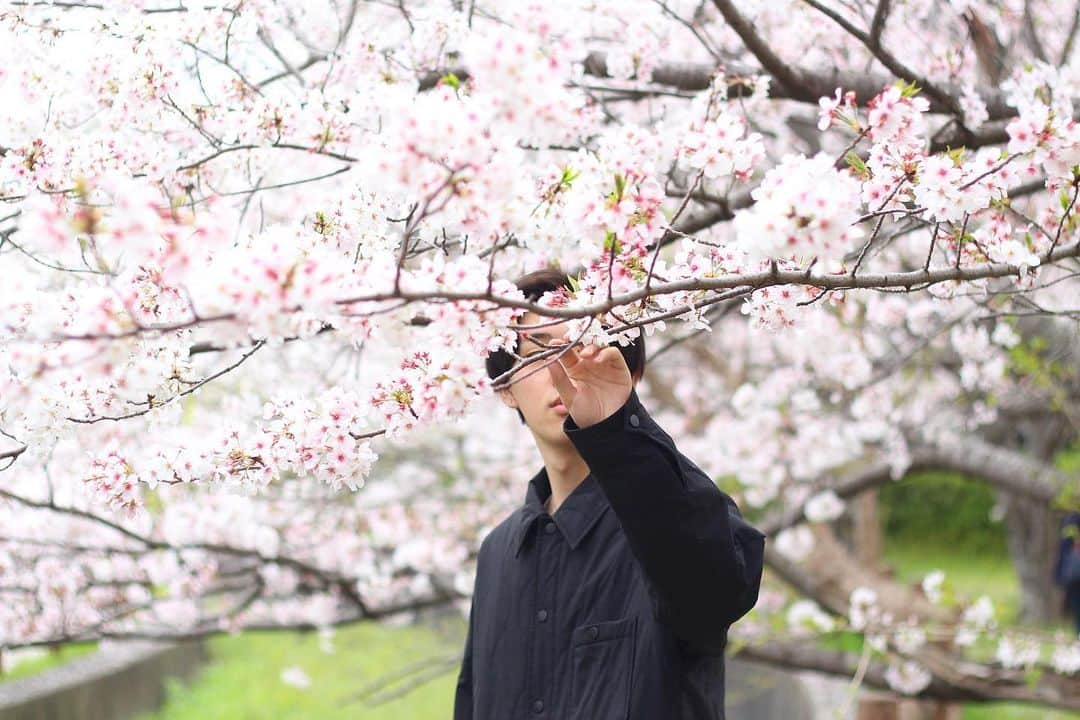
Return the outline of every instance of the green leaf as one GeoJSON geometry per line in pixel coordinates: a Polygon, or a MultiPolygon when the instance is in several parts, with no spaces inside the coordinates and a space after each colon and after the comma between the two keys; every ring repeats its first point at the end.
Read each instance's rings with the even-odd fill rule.
{"type": "Polygon", "coordinates": [[[912,97],[919,93],[921,89],[914,81],[910,82],[899,80],[894,85],[901,90],[902,97],[912,97]]]}
{"type": "Polygon", "coordinates": [[[616,255],[621,252],[621,243],[615,233],[611,231],[608,231],[604,240],[603,245],[604,250],[612,251],[616,255]]]}
{"type": "Polygon", "coordinates": [[[620,174],[616,173],[614,176],[615,187],[613,193],[608,197],[617,203],[622,201],[626,185],[626,179],[620,174]]]}
{"type": "Polygon", "coordinates": [[[144,508],[153,516],[160,516],[164,509],[164,504],[161,499],[159,492],[156,488],[146,488],[143,493],[144,508]]]}
{"type": "Polygon", "coordinates": [[[849,166],[855,170],[861,177],[870,177],[870,173],[865,163],[854,150],[849,150],[845,158],[849,166]]]}

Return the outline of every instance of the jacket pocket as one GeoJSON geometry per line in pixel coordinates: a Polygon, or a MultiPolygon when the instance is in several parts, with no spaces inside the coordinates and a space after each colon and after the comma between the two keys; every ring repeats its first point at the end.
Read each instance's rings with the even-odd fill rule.
{"type": "Polygon", "coordinates": [[[572,673],[570,717],[574,720],[624,720],[628,719],[636,638],[637,617],[629,617],[623,619],[585,624],[574,628],[571,638],[572,673]]]}

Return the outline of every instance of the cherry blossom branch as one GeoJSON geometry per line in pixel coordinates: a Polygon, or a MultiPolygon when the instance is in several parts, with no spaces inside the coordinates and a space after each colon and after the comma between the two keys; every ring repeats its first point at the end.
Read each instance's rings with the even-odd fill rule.
{"type": "Polygon", "coordinates": [[[208,156],[194,162],[178,167],[175,171],[180,172],[197,169],[202,165],[221,156],[234,152],[249,150],[261,150],[269,148],[276,148],[296,150],[311,154],[324,156],[348,162],[355,162],[356,158],[350,156],[321,149],[297,144],[276,142],[266,146],[247,144],[235,145],[222,148],[208,156]]]}
{"type": "Polygon", "coordinates": [[[36,501],[0,488],[0,496],[30,508],[47,510],[63,515],[75,517],[105,527],[139,543],[148,550],[160,550],[173,551],[196,550],[259,561],[269,560],[326,579],[329,583],[338,585],[342,591],[361,611],[366,613],[367,607],[351,586],[353,580],[293,557],[277,555],[272,558],[264,558],[255,550],[240,548],[218,543],[190,543],[179,545],[174,545],[164,541],[157,540],[120,525],[114,521],[86,510],[67,506],[61,506],[52,501],[46,502],[36,501]]]}
{"type": "Polygon", "coordinates": [[[1077,34],[1080,29],[1080,1],[1075,4],[1073,18],[1059,57],[1057,65],[1061,67],[1066,65],[1070,58],[1077,34]]]}
{"type": "Polygon", "coordinates": [[[27,445],[21,445],[21,446],[5,451],[0,451],[0,460],[10,460],[1,470],[5,470],[11,467],[17,458],[29,449],[27,445]]]}
{"type": "Polygon", "coordinates": [[[687,20],[670,8],[664,0],[653,0],[663,11],[665,15],[669,16],[693,34],[700,44],[713,58],[717,63],[721,63],[721,55],[712,45],[705,36],[702,30],[699,30],[693,22],[687,20]]]}
{"type": "MultiPolygon", "coordinates": [[[[892,200],[901,189],[905,183],[905,179],[901,179],[881,204],[877,211],[863,216],[860,220],[869,218],[876,214],[880,215],[879,216],[873,230],[857,256],[855,263],[850,274],[854,277],[858,270],[868,250],[878,236],[888,213],[884,209],[892,200]]],[[[906,212],[912,213],[915,211],[907,211],[906,212]]]]}
{"type": "MultiPolygon", "coordinates": [[[[953,471],[986,483],[998,489],[1025,496],[1049,505],[1075,480],[1069,474],[1030,456],[989,443],[974,435],[926,440],[910,450],[910,463],[906,466],[905,474],[927,471],[953,471]]],[[[892,465],[884,460],[845,474],[831,482],[823,480],[819,483],[822,488],[832,490],[840,499],[849,499],[890,481],[893,476],[892,465]]],[[[768,536],[805,521],[805,508],[800,504],[767,519],[758,526],[768,536]]]]}
{"type": "Polygon", "coordinates": [[[865,45],[878,60],[897,77],[910,83],[914,83],[925,90],[926,94],[935,100],[961,123],[964,112],[955,97],[925,76],[919,74],[908,68],[878,42],[873,42],[867,34],[855,26],[838,13],[815,0],[801,0],[828,17],[847,32],[865,45]]]}
{"type": "MultiPolygon", "coordinates": [[[[603,314],[624,305],[630,305],[646,297],[693,291],[742,290],[749,286],[756,289],[789,284],[814,286],[824,290],[859,289],[882,290],[900,288],[908,291],[950,281],[965,281],[1016,276],[1023,268],[1007,263],[987,263],[975,266],[953,267],[855,275],[851,273],[819,273],[798,269],[781,269],[774,262],[769,268],[752,273],[731,273],[708,278],[696,278],[663,283],[646,291],[642,288],[590,304],[574,307],[547,307],[534,302],[473,291],[413,291],[379,292],[337,300],[335,304],[342,307],[354,304],[400,300],[408,302],[466,301],[491,302],[495,307],[518,308],[554,318],[573,319],[603,314]]],[[[223,313],[218,315],[194,318],[178,323],[142,324],[124,332],[109,334],[81,334],[63,335],[46,338],[16,338],[9,342],[45,342],[114,340],[129,338],[149,332],[164,332],[180,330],[200,325],[238,320],[235,313],[223,313]]],[[[1039,264],[1046,266],[1064,259],[1080,257],[1080,241],[1042,253],[1039,264]]],[[[680,309],[659,317],[678,317],[690,309],[680,309]]],[[[285,313],[300,311],[300,307],[284,308],[285,313]]]]}
{"type": "MultiPolygon", "coordinates": [[[[697,173],[678,208],[676,210],[670,221],[669,230],[671,225],[677,224],[682,215],[686,210],[694,192],[700,184],[704,176],[705,170],[704,168],[697,173]]],[[[656,243],[646,278],[644,289],[645,293],[641,301],[641,307],[644,311],[649,295],[649,289],[660,250],[664,245],[662,238],[661,241],[656,243]]],[[[609,288],[608,299],[611,300],[610,283],[609,288]]]]}
{"type": "Polygon", "coordinates": [[[791,92],[798,93],[798,99],[808,102],[816,102],[820,94],[814,92],[812,88],[808,87],[803,76],[787,62],[781,59],[758,33],[751,23],[735,7],[733,0],[712,0],[727,23],[739,36],[748,50],[756,57],[763,67],[791,92]]]}
{"type": "MultiPolygon", "coordinates": [[[[894,82],[894,78],[881,74],[849,71],[836,68],[829,70],[811,70],[791,65],[790,70],[798,78],[798,85],[789,88],[776,73],[766,67],[765,72],[773,78],[769,92],[770,98],[817,104],[819,98],[830,95],[837,86],[855,92],[857,106],[864,107],[868,101],[894,82]]],[[[991,87],[977,87],[976,92],[986,105],[989,121],[978,128],[971,128],[973,143],[965,146],[972,148],[1007,140],[1004,130],[1004,125],[996,122],[1016,117],[1018,110],[1008,104],[1006,96],[999,89],[991,87]]],[[[696,92],[708,89],[720,69],[712,65],[667,62],[659,65],[654,69],[650,80],[653,85],[665,85],[688,91],[696,92]]],[[[761,74],[761,70],[742,66],[735,62],[728,62],[723,66],[729,97],[735,98],[750,94],[754,89],[752,78],[761,74]]],[[[584,64],[586,74],[598,77],[609,77],[605,53],[597,51],[588,54],[584,64]]],[[[930,112],[951,114],[951,107],[929,96],[930,112]]],[[[952,98],[962,95],[962,88],[941,83],[940,87],[952,98]]],[[[439,75],[432,78],[433,85],[443,75],[439,75]]]]}
{"type": "Polygon", "coordinates": [[[161,407],[193,393],[207,384],[225,375],[238,367],[265,345],[266,340],[259,340],[235,362],[222,369],[204,378],[188,388],[165,400],[155,401],[152,397],[148,402],[136,404],[148,404],[145,409],[117,416],[98,416],[86,419],[67,417],[68,421],[83,424],[91,424],[103,421],[118,421],[128,419],[146,414],[157,408],[161,407]]]}
{"type": "Polygon", "coordinates": [[[572,341],[554,346],[546,344],[538,338],[530,338],[530,340],[545,350],[533,354],[527,357],[515,356],[517,360],[514,366],[491,381],[491,388],[496,391],[508,388],[512,385],[522,381],[553,363],[558,362],[570,350],[580,344],[582,338],[595,321],[595,317],[591,317],[585,327],[572,341]],[[514,377],[515,373],[529,364],[537,363],[537,367],[524,374],[514,377]],[[546,360],[551,354],[555,356],[548,362],[540,363],[541,360],[546,360]]]}
{"type": "MultiPolygon", "coordinates": [[[[460,597],[441,594],[370,609],[365,612],[341,616],[329,621],[316,624],[308,622],[284,623],[251,623],[243,625],[244,631],[257,632],[314,632],[325,628],[350,626],[361,622],[382,620],[408,613],[434,608],[442,608],[460,599],[460,597]]],[[[211,638],[230,632],[228,628],[216,622],[211,625],[202,626],[188,631],[155,631],[143,630],[121,631],[108,630],[91,634],[76,633],[60,635],[44,640],[6,644],[4,648],[11,650],[34,647],[55,647],[73,643],[101,640],[154,640],[166,642],[179,642],[211,638]]]]}
{"type": "MultiPolygon", "coordinates": [[[[920,698],[967,702],[1005,700],[1044,704],[1063,709],[1080,709],[1080,693],[1066,691],[1072,681],[1056,676],[1051,679],[1043,676],[1034,688],[1029,688],[1022,672],[1001,670],[991,673],[985,679],[969,675],[952,682],[933,675],[929,686],[915,696],[920,698]]],[[[852,677],[859,669],[859,655],[845,651],[825,649],[811,643],[778,643],[748,644],[740,648],[735,656],[766,663],[772,666],[797,670],[811,670],[841,677],[852,677]]],[[[879,661],[870,661],[863,682],[868,686],[889,691],[893,690],[886,678],[886,664],[879,661]]]]}
{"type": "Polygon", "coordinates": [[[271,39],[264,28],[260,28],[257,32],[257,36],[264,45],[284,67],[287,74],[291,75],[296,80],[301,87],[306,87],[306,83],[300,73],[281,53],[271,39]]]}
{"type": "Polygon", "coordinates": [[[266,185],[261,185],[249,189],[234,191],[215,191],[214,195],[218,197],[228,197],[242,195],[252,195],[259,192],[296,186],[331,178],[344,173],[352,169],[352,165],[345,165],[330,172],[297,180],[290,181],[266,185]]]}
{"type": "Polygon", "coordinates": [[[1023,13],[1024,19],[1024,30],[1028,40],[1028,45],[1037,59],[1043,62],[1048,62],[1048,56],[1037,29],[1031,7],[1031,0],[1025,0],[1023,13]]]}
{"type": "Polygon", "coordinates": [[[870,45],[874,47],[881,47],[881,38],[891,7],[891,0],[879,0],[873,17],[871,23],[868,39],[870,45]]]}
{"type": "Polygon", "coordinates": [[[1063,229],[1075,205],[1080,194],[1080,175],[1074,175],[1073,182],[1073,195],[1068,205],[1065,209],[1050,247],[1050,252],[1052,252],[1059,242],[1062,234],[1063,229]]]}
{"type": "MultiPolygon", "coordinates": [[[[58,7],[66,10],[77,9],[104,10],[106,6],[96,3],[85,3],[44,0],[12,0],[11,5],[18,7],[58,7]]],[[[159,8],[143,8],[138,11],[146,15],[190,12],[192,8],[183,5],[173,7],[159,8]]],[[[206,10],[217,10],[233,14],[237,12],[235,8],[221,5],[203,5],[199,8],[206,10]]]]}

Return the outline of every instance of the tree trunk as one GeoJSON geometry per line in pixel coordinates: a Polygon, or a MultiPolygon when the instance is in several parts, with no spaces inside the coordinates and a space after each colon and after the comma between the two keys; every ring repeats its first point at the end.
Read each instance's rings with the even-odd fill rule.
{"type": "Polygon", "coordinates": [[[859,495],[853,503],[853,542],[856,559],[865,566],[876,569],[880,569],[883,538],[877,490],[870,490],[859,495]]]}
{"type": "Polygon", "coordinates": [[[856,716],[856,720],[899,720],[899,704],[894,696],[870,692],[863,692],[860,697],[856,716]]]}
{"type": "MultiPolygon", "coordinates": [[[[1053,563],[1056,556],[1061,514],[1047,505],[1012,493],[1002,492],[999,497],[1003,508],[1008,552],[1016,573],[1020,592],[1019,621],[1027,623],[1044,623],[1053,621],[1061,615],[1064,596],[1053,580],[1053,563]]],[[[1057,416],[1033,418],[1004,418],[987,429],[986,435],[995,443],[1027,454],[1045,463],[1053,463],[1055,455],[1075,437],[1071,423],[1057,416]]]]}
{"type": "Polygon", "coordinates": [[[1061,614],[1062,598],[1060,590],[1053,581],[1053,563],[1057,549],[1057,540],[1060,515],[1052,511],[1044,504],[1015,495],[1005,495],[1006,510],[1007,544],[1020,587],[1020,597],[1019,620],[1024,623],[1035,623],[1042,624],[1054,621],[1061,614]]]}
{"type": "MultiPolygon", "coordinates": [[[[1061,514],[1048,507],[1010,494],[1004,494],[1002,498],[1005,509],[1008,548],[1020,583],[1021,601],[1019,615],[1022,622],[1049,622],[1061,616],[1063,604],[1063,594],[1053,581],[1052,571],[1058,543],[1061,514]]],[[[1052,463],[1055,455],[1076,439],[1076,430],[1072,420],[1064,413],[1048,411],[1045,415],[1002,419],[991,432],[998,435],[1001,443],[1021,450],[1046,463],[1052,463]]],[[[1080,359],[1080,339],[1072,328],[1044,317],[1019,318],[1020,333],[1026,338],[1040,338],[1049,342],[1039,355],[1046,362],[1056,362],[1067,368],[1076,367],[1080,359]]],[[[1075,391],[1075,385],[1070,389],[1066,384],[1077,382],[1076,374],[1071,377],[1057,377],[1060,386],[1055,390],[1068,396],[1075,391]]]]}
{"type": "Polygon", "coordinates": [[[863,691],[860,696],[856,717],[856,720],[959,720],[962,716],[962,704],[942,701],[923,701],[891,694],[872,691],[863,691]]]}

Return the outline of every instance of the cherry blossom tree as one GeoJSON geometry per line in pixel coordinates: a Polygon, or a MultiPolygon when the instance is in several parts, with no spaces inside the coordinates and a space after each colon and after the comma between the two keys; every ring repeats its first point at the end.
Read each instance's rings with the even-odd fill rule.
{"type": "MultiPolygon", "coordinates": [[[[753,659],[857,677],[866,684],[937,699],[1012,699],[1080,709],[1080,643],[1064,635],[1001,627],[988,599],[959,597],[938,572],[912,591],[856,566],[831,575],[813,562],[849,498],[919,468],[957,469],[1038,510],[1080,503],[1077,482],[1048,460],[1077,436],[1080,135],[1073,99],[1080,91],[1074,47],[1080,8],[1052,0],[781,1],[399,2],[244,0],[221,4],[107,0],[103,3],[11,2],[0,8],[0,93],[7,111],[0,137],[0,649],[92,638],[193,637],[248,628],[324,628],[455,603],[465,611],[479,540],[520,500],[523,470],[536,464],[525,429],[500,417],[490,395],[511,380],[485,376],[484,355],[512,347],[525,310],[570,324],[574,342],[606,343],[650,336],[650,370],[642,390],[666,429],[770,531],[768,584],[757,609],[734,629],[733,648],[753,659]],[[571,271],[574,289],[527,302],[511,279],[553,262],[571,271]],[[861,657],[821,649],[820,635],[846,630],[864,635],[861,657]],[[1034,348],[1040,372],[1017,362],[1023,348],[1034,348]]],[[[537,371],[561,352],[554,347],[516,364],[537,371]]]]}

